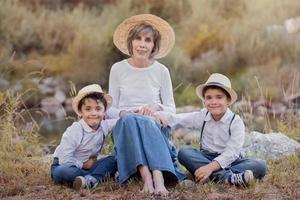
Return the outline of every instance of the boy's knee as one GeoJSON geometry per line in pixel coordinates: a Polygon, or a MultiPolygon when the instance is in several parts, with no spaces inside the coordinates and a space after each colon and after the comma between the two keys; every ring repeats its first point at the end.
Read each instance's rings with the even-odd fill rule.
{"type": "Polygon", "coordinates": [[[255,174],[254,172],[254,176],[258,179],[262,179],[266,174],[267,170],[267,166],[266,161],[260,159],[256,159],[255,161],[256,163],[256,167],[257,169],[255,174]]]}
{"type": "Polygon", "coordinates": [[[71,181],[76,178],[74,177],[76,176],[73,172],[73,170],[69,170],[67,167],[63,166],[59,166],[53,171],[52,176],[54,183],[61,183],[71,181]]]}
{"type": "Polygon", "coordinates": [[[184,163],[190,156],[190,155],[192,148],[188,146],[185,146],[181,148],[180,149],[178,153],[178,159],[180,163],[184,163]]]}
{"type": "Polygon", "coordinates": [[[61,168],[57,167],[57,168],[53,170],[52,174],[52,178],[53,182],[57,184],[62,183],[62,178],[63,170],[62,172],[61,168]]]}

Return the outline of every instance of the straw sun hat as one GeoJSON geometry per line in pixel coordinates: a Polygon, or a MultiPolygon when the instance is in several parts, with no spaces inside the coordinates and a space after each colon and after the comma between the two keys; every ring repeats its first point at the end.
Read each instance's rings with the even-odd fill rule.
{"type": "Polygon", "coordinates": [[[116,47],[123,53],[129,56],[129,52],[127,46],[127,40],[130,30],[140,23],[145,23],[150,25],[159,32],[161,36],[160,47],[159,52],[153,57],[156,58],[161,58],[165,56],[170,52],[174,45],[175,41],[175,34],[173,28],[166,21],[161,18],[151,14],[139,14],[141,15],[136,15],[128,18],[123,21],[116,29],[113,36],[113,41],[116,47]]]}
{"type": "Polygon", "coordinates": [[[231,100],[230,104],[234,103],[237,99],[237,94],[231,87],[231,83],[229,79],[225,76],[221,74],[217,73],[213,73],[213,75],[212,73],[204,85],[203,83],[196,88],[196,93],[200,98],[200,99],[204,100],[203,91],[204,88],[208,86],[217,86],[224,89],[226,91],[227,91],[231,98],[231,100]]]}
{"type": "Polygon", "coordinates": [[[76,114],[79,115],[80,115],[78,108],[78,105],[81,99],[82,99],[88,95],[92,93],[100,93],[104,94],[104,98],[107,102],[107,110],[112,104],[112,97],[109,95],[104,93],[100,85],[96,84],[92,84],[87,86],[86,86],[79,90],[78,94],[73,98],[72,103],[72,107],[76,114]]]}

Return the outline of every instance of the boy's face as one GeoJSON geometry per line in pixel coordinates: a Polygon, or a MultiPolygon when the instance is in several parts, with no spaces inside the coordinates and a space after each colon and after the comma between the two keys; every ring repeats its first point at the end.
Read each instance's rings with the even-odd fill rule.
{"type": "Polygon", "coordinates": [[[210,89],[207,89],[204,95],[204,104],[205,106],[211,114],[215,121],[216,119],[216,121],[220,120],[226,111],[230,102],[225,93],[220,89],[214,89],[208,88],[210,89]]]}
{"type": "Polygon", "coordinates": [[[85,99],[79,112],[83,119],[92,129],[97,130],[99,126],[101,121],[103,120],[105,112],[105,108],[103,104],[103,103],[98,100],[97,101],[93,99],[89,98],[88,98],[86,99],[85,99]]]}

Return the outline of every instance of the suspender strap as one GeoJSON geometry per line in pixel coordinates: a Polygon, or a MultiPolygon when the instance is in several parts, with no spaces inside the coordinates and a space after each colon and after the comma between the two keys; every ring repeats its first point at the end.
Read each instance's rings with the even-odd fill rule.
{"type": "MultiPolygon", "coordinates": [[[[203,134],[204,129],[206,122],[207,121],[203,121],[203,123],[200,134],[200,148],[201,150],[201,145],[203,134]]],[[[236,115],[237,114],[234,114],[230,122],[229,127],[229,136],[231,136],[231,129],[230,128],[233,121],[236,115]]],[[[208,110],[205,116],[206,117],[208,113],[208,110]]]]}
{"type": "Polygon", "coordinates": [[[233,121],[236,115],[237,114],[234,114],[230,122],[229,127],[229,136],[231,136],[231,129],[230,128],[233,121]]]}
{"type": "MultiPolygon", "coordinates": [[[[200,148],[201,150],[201,145],[203,133],[206,122],[204,119],[203,123],[200,134],[200,148]]],[[[208,115],[208,111],[207,110],[205,117],[208,115]]]]}

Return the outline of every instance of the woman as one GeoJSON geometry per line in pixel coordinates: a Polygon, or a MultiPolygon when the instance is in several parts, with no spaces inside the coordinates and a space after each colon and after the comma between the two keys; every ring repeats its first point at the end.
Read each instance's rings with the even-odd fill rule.
{"type": "Polygon", "coordinates": [[[175,105],[173,95],[171,78],[168,69],[163,65],[153,59],[157,58],[161,58],[167,55],[173,47],[175,40],[175,35],[171,26],[164,20],[156,16],[149,14],[141,14],[129,18],[123,21],[116,29],[113,37],[114,43],[119,50],[130,57],[126,59],[114,64],[111,69],[109,81],[109,93],[113,99],[113,106],[108,112],[111,118],[121,117],[113,131],[113,136],[116,147],[116,154],[118,163],[119,179],[121,183],[125,182],[137,172],[141,175],[144,183],[142,191],[152,193],[163,195],[167,195],[168,191],[165,186],[165,181],[173,182],[184,179],[184,174],[178,170],[176,163],[176,151],[168,139],[170,129],[162,128],[161,124],[154,120],[155,112],[163,110],[171,113],[175,113],[175,105]]]}

